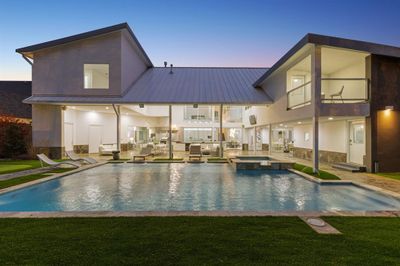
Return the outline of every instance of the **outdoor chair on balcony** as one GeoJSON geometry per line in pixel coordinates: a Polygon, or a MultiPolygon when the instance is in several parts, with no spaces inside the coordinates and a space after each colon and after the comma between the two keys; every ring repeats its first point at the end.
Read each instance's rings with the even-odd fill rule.
{"type": "Polygon", "coordinates": [[[137,158],[141,158],[143,160],[147,159],[145,158],[149,156],[154,156],[153,152],[152,151],[152,146],[147,146],[143,148],[140,151],[140,153],[133,156],[133,161],[137,160],[135,159],[137,158]]]}
{"type": "Polygon", "coordinates": [[[77,162],[81,161],[88,164],[93,164],[98,162],[93,158],[89,157],[80,157],[72,151],[67,151],[65,152],[68,158],[75,162],[77,162]]]}
{"type": "Polygon", "coordinates": [[[78,168],[78,167],[82,166],[77,162],[70,161],[66,161],[56,162],[47,157],[45,154],[37,154],[37,156],[39,159],[41,163],[41,165],[43,168],[45,163],[46,164],[52,167],[58,167],[64,164],[73,166],[78,168]]]}
{"type": "Polygon", "coordinates": [[[340,97],[340,98],[343,104],[344,102],[344,101],[342,97],[342,94],[344,89],[344,85],[343,85],[339,92],[335,93],[330,95],[331,101],[331,103],[334,103],[335,97],[340,97]]]}
{"type": "Polygon", "coordinates": [[[202,156],[202,152],[201,145],[199,144],[191,144],[189,147],[189,160],[191,160],[193,158],[198,158],[196,159],[200,160],[202,156]]]}

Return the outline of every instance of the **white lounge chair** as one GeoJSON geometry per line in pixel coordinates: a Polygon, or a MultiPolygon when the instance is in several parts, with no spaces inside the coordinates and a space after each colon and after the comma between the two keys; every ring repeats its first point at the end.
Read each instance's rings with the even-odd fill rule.
{"type": "Polygon", "coordinates": [[[201,146],[200,144],[191,144],[189,147],[189,160],[191,160],[193,158],[198,158],[196,159],[201,160],[202,155],[201,146]]]}
{"type": "Polygon", "coordinates": [[[135,159],[137,158],[141,158],[143,160],[147,159],[145,158],[149,156],[154,156],[154,154],[152,152],[152,148],[151,146],[147,146],[147,147],[142,148],[139,154],[135,154],[133,157],[133,161],[137,160],[135,159]]]}
{"type": "Polygon", "coordinates": [[[84,162],[88,164],[93,164],[98,162],[93,158],[89,157],[80,157],[72,151],[67,151],[65,152],[68,158],[75,162],[83,161],[84,162]]]}
{"type": "Polygon", "coordinates": [[[77,168],[81,166],[79,163],[71,161],[66,161],[56,162],[47,157],[45,154],[37,154],[37,156],[39,159],[41,163],[42,167],[44,167],[44,163],[52,167],[57,167],[63,164],[71,165],[72,166],[77,167],[77,168]]]}

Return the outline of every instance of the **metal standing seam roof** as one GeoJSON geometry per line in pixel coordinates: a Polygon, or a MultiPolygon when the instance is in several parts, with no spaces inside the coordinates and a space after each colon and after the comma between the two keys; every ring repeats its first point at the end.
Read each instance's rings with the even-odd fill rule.
{"type": "Polygon", "coordinates": [[[170,74],[170,68],[164,67],[149,68],[129,89],[127,93],[123,96],[123,101],[139,103],[225,103],[233,104],[238,103],[251,103],[255,104],[272,103],[271,98],[261,89],[256,89],[251,85],[266,72],[267,68],[240,68],[194,67],[173,67],[173,74],[170,74]]]}
{"type": "Polygon", "coordinates": [[[267,68],[234,68],[212,67],[174,67],[171,75],[169,67],[156,67],[147,69],[141,76],[127,91],[124,95],[120,97],[94,96],[90,97],[70,96],[66,97],[60,96],[33,96],[25,100],[26,103],[79,103],[86,104],[90,103],[95,104],[113,103],[126,104],[134,103],[161,104],[191,104],[195,103],[202,104],[267,104],[272,103],[271,99],[263,89],[254,88],[252,84],[266,72],[267,68]]]}

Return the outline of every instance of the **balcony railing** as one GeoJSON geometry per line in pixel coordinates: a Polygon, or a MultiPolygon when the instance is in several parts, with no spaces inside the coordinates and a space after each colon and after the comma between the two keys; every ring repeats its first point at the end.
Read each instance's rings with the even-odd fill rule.
{"type": "MultiPolygon", "coordinates": [[[[370,84],[369,79],[365,78],[321,78],[321,103],[353,103],[368,102],[370,95],[370,84]]],[[[311,103],[311,81],[310,81],[287,92],[287,109],[295,109],[307,105],[311,103]]]]}
{"type": "Polygon", "coordinates": [[[369,99],[370,90],[369,79],[365,78],[321,78],[321,102],[326,103],[352,103],[367,102],[369,99]]]}
{"type": "Polygon", "coordinates": [[[311,81],[308,82],[303,84],[287,92],[287,107],[288,109],[292,109],[300,107],[307,105],[311,103],[311,81]]]}

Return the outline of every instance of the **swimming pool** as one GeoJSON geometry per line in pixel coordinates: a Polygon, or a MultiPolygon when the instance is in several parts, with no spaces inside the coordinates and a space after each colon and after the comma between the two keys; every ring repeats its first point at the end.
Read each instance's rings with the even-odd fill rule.
{"type": "Polygon", "coordinates": [[[227,164],[133,164],[125,163],[123,164],[107,164],[63,177],[0,195],[0,211],[145,211],[158,211],[175,210],[182,211],[193,210],[204,211],[219,210],[242,211],[312,211],[353,210],[373,211],[380,210],[400,210],[400,200],[389,196],[353,185],[345,184],[334,185],[330,184],[320,185],[288,171],[253,171],[249,170],[236,172],[227,164]]]}

